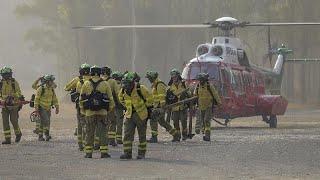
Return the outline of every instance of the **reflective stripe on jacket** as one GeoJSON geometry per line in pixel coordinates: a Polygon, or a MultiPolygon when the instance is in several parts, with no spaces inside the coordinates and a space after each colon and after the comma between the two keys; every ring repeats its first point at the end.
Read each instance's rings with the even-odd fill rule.
{"type": "Polygon", "coordinates": [[[126,118],[130,119],[132,115],[133,111],[133,109],[136,111],[141,120],[143,120],[147,119],[148,115],[148,112],[147,107],[151,107],[153,103],[153,99],[152,96],[148,90],[144,85],[140,85],[140,88],[142,96],[144,97],[146,101],[143,100],[139,95],[137,90],[137,86],[136,84],[133,90],[132,89],[131,95],[129,95],[121,89],[119,95],[120,102],[126,107],[125,118],[126,118]]]}

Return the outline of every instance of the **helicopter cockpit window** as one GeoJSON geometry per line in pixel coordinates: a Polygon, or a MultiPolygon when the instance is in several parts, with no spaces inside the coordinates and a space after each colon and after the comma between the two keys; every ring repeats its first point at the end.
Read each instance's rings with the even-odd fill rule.
{"type": "Polygon", "coordinates": [[[208,53],[209,51],[209,47],[208,47],[204,45],[205,46],[202,46],[198,47],[197,52],[197,56],[200,56],[208,53]]]}
{"type": "Polygon", "coordinates": [[[237,49],[237,51],[238,61],[241,66],[245,66],[249,67],[250,65],[246,54],[244,50],[240,49],[237,49]]]}
{"type": "Polygon", "coordinates": [[[221,69],[221,74],[222,78],[221,79],[223,84],[222,85],[222,89],[221,87],[222,93],[220,93],[224,96],[227,96],[228,94],[227,89],[229,88],[227,88],[231,81],[232,81],[231,77],[232,75],[230,70],[228,69],[221,69]]]}
{"type": "Polygon", "coordinates": [[[189,78],[192,80],[195,80],[197,76],[200,72],[208,73],[209,74],[209,78],[218,81],[219,79],[219,69],[217,65],[216,64],[208,63],[194,63],[189,66],[190,70],[189,78]]]}
{"type": "Polygon", "coordinates": [[[231,81],[232,87],[236,94],[240,95],[243,94],[243,84],[241,76],[241,72],[236,70],[232,70],[232,72],[233,80],[231,81]]]}
{"type": "Polygon", "coordinates": [[[223,53],[223,48],[220,46],[214,46],[212,49],[212,54],[215,56],[221,56],[223,53]]]}

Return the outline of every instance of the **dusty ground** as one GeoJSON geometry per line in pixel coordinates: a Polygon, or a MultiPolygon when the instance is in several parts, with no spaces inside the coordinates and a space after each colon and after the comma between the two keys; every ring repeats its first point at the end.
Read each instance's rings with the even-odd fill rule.
{"type": "MultiPolygon", "coordinates": [[[[215,124],[210,143],[201,141],[202,137],[198,135],[193,139],[186,142],[176,143],[169,142],[170,138],[166,133],[161,133],[161,143],[148,145],[147,159],[140,161],[135,160],[127,161],[120,161],[119,156],[121,152],[121,147],[111,148],[110,152],[112,159],[99,159],[98,153],[94,154],[94,159],[83,159],[84,154],[77,150],[76,139],[73,135],[75,124],[73,117],[73,110],[69,105],[62,108],[62,115],[54,116],[52,122],[53,128],[52,132],[53,140],[49,142],[38,142],[36,136],[31,132],[34,126],[27,117],[29,109],[24,110],[21,115],[21,125],[24,136],[21,143],[4,146],[0,144],[0,179],[132,179],[320,179],[320,111],[315,107],[307,109],[295,106],[291,107],[285,116],[279,118],[278,129],[270,129],[258,118],[237,119],[231,122],[230,127],[226,128],[219,127],[215,124]]],[[[2,132],[0,138],[4,138],[2,132]]],[[[2,130],[2,123],[0,129],[2,130]]]]}

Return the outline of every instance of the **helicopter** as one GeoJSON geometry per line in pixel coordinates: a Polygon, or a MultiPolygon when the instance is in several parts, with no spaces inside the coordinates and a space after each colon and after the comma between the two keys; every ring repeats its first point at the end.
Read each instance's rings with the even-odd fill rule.
{"type": "Polygon", "coordinates": [[[182,77],[190,88],[195,88],[197,83],[196,76],[202,72],[208,73],[210,83],[214,85],[218,91],[222,101],[222,105],[213,109],[215,113],[213,118],[219,124],[227,126],[230,121],[235,118],[244,117],[261,116],[263,121],[269,124],[270,128],[277,128],[277,116],[285,114],[289,102],[280,93],[285,63],[291,60],[286,57],[293,52],[283,45],[275,50],[271,50],[270,39],[270,26],[285,26],[320,25],[318,22],[295,22],[273,23],[259,23],[241,22],[232,17],[222,17],[217,19],[212,23],[177,25],[131,25],[109,26],[83,26],[73,27],[73,29],[89,29],[94,30],[117,29],[156,29],[211,28],[218,28],[218,35],[212,38],[212,42],[198,45],[196,52],[196,56],[189,61],[182,70],[182,77]],[[240,39],[236,37],[236,28],[255,27],[264,26],[268,27],[268,35],[269,51],[267,55],[271,59],[273,54],[278,54],[277,59],[273,68],[271,69],[262,68],[250,62],[243,44],[240,39]],[[222,123],[214,118],[222,119],[226,121],[222,123]]]}

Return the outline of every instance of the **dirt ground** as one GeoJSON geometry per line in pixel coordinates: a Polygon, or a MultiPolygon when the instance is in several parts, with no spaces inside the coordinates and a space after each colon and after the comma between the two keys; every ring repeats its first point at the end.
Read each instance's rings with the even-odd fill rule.
{"type": "MultiPolygon", "coordinates": [[[[73,134],[76,122],[74,118],[74,111],[72,105],[63,105],[61,114],[52,118],[52,142],[38,142],[36,137],[32,132],[34,125],[28,118],[31,109],[25,108],[22,112],[20,122],[23,134],[22,140],[19,144],[5,145],[0,145],[0,180],[5,179],[320,179],[320,107],[300,107],[296,105],[291,105],[285,116],[278,117],[278,129],[271,129],[258,117],[236,119],[226,128],[213,123],[212,142],[202,142],[202,135],[197,135],[191,140],[185,142],[175,143],[170,142],[171,137],[160,127],[160,144],[148,144],[147,158],[141,161],[135,160],[125,161],[118,159],[122,151],[122,146],[110,147],[111,159],[100,159],[98,152],[94,154],[94,159],[84,159],[84,153],[77,150],[76,138],[73,134]]],[[[0,139],[3,140],[4,136],[1,132],[0,139]]],[[[135,143],[134,156],[137,151],[135,143]]],[[[0,128],[2,131],[2,123],[0,128]]]]}

